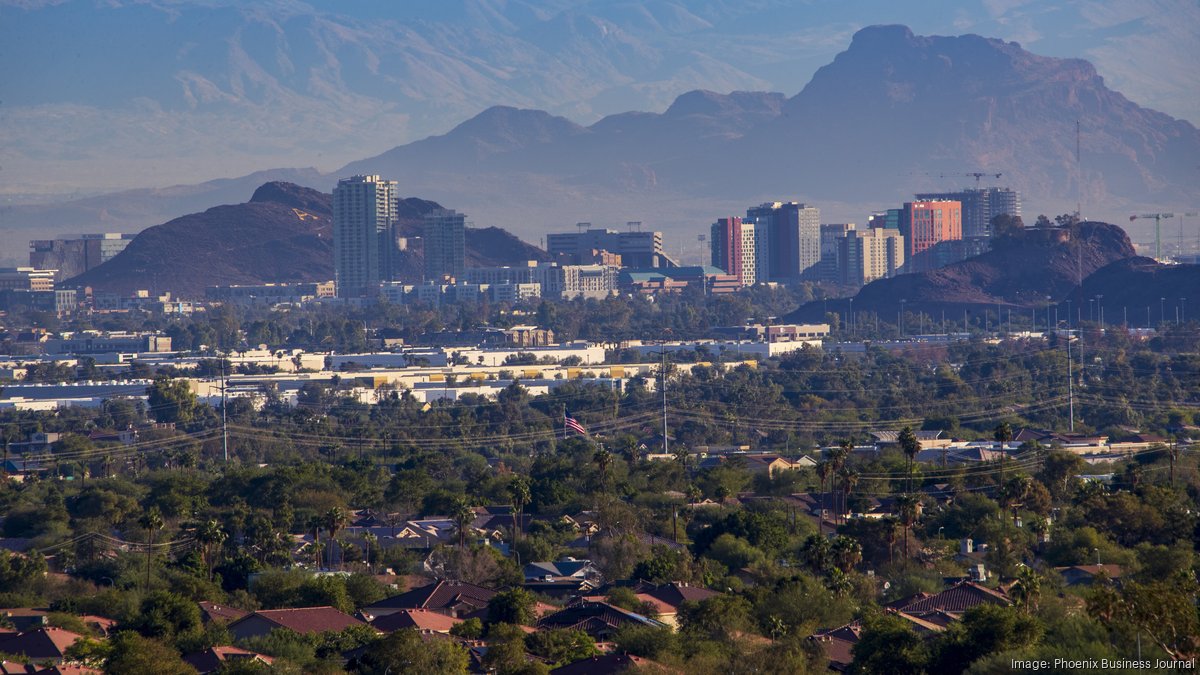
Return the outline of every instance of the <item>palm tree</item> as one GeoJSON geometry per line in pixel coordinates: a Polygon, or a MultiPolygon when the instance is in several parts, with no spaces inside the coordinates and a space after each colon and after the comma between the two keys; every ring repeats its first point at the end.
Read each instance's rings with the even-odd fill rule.
{"type": "Polygon", "coordinates": [[[900,521],[894,516],[884,516],[883,521],[886,526],[886,530],[888,541],[888,559],[890,565],[894,560],[894,553],[897,537],[897,533],[901,525],[900,521]]]}
{"type": "Polygon", "coordinates": [[[329,567],[333,568],[336,540],[337,534],[348,524],[349,520],[348,516],[344,510],[339,507],[334,507],[325,513],[323,519],[325,528],[329,533],[329,567]]]}
{"type": "Polygon", "coordinates": [[[201,556],[211,581],[213,574],[213,564],[211,559],[212,549],[224,543],[228,536],[217,520],[211,519],[201,525],[196,532],[196,540],[201,544],[201,556]]]}
{"type": "Polygon", "coordinates": [[[638,439],[631,435],[625,435],[621,441],[621,449],[627,458],[631,466],[636,465],[640,458],[640,451],[638,439]]]}
{"type": "Polygon", "coordinates": [[[907,459],[908,485],[907,491],[912,493],[913,471],[913,465],[916,457],[921,449],[921,445],[911,427],[906,426],[901,431],[898,438],[899,444],[907,459]]]}
{"type": "Polygon", "coordinates": [[[915,523],[917,519],[918,505],[918,499],[910,493],[897,497],[896,504],[900,521],[903,527],[904,537],[904,549],[905,565],[907,565],[909,560],[909,532],[911,528],[915,523]]]}
{"type": "Polygon", "coordinates": [[[522,476],[516,476],[509,484],[506,489],[510,498],[513,512],[513,525],[514,545],[517,541],[520,533],[520,529],[523,519],[523,507],[531,501],[530,485],[527,479],[522,476]]]}
{"type": "Polygon", "coordinates": [[[373,567],[371,561],[371,552],[377,546],[378,537],[372,532],[364,533],[365,555],[369,573],[373,571],[373,567]]]}
{"type": "Polygon", "coordinates": [[[307,522],[308,529],[312,532],[314,540],[313,549],[315,552],[315,566],[318,571],[321,567],[321,556],[320,558],[321,544],[319,534],[324,522],[320,515],[312,515],[307,522]]]}
{"type": "MultiPolygon", "coordinates": [[[[816,466],[815,470],[820,482],[819,492],[822,502],[824,501],[826,479],[832,475],[832,464],[830,460],[821,460],[816,466]]],[[[823,534],[824,512],[824,503],[821,503],[821,508],[818,522],[819,530],[818,534],[823,534]]]]}
{"type": "Polygon", "coordinates": [[[1005,445],[1012,440],[1013,435],[1011,426],[1007,422],[1003,422],[995,428],[993,436],[999,445],[1000,460],[999,482],[1002,486],[1004,482],[1004,464],[1007,457],[1005,449],[1005,445]]]}
{"type": "Polygon", "coordinates": [[[853,469],[847,468],[839,473],[842,497],[842,521],[844,525],[848,515],[848,498],[859,480],[859,472],[853,469]]]}
{"type": "Polygon", "coordinates": [[[1009,593],[1014,599],[1015,603],[1026,611],[1036,611],[1040,593],[1041,577],[1031,568],[1025,567],[1019,572],[1017,582],[1010,588],[1009,593]]]}
{"type": "Polygon", "coordinates": [[[844,573],[848,573],[862,561],[862,547],[856,540],[851,537],[843,536],[839,535],[833,539],[831,547],[831,552],[838,568],[844,573]]]}
{"type": "Polygon", "coordinates": [[[1031,488],[1031,479],[1027,476],[1016,476],[1000,486],[999,497],[1002,508],[1011,508],[1014,525],[1016,525],[1018,516],[1018,509],[1028,496],[1031,488]]]}
{"type": "Polygon", "coordinates": [[[593,453],[593,461],[597,466],[600,473],[601,483],[602,488],[606,489],[608,482],[608,470],[612,462],[612,454],[601,446],[593,453]]]}
{"type": "Polygon", "coordinates": [[[145,590],[148,591],[151,575],[151,563],[153,554],[154,538],[154,533],[164,527],[164,520],[162,514],[157,506],[152,506],[139,520],[139,524],[147,531],[146,566],[146,581],[145,590]]]}
{"type": "Polygon", "coordinates": [[[465,549],[466,536],[471,524],[474,522],[476,515],[469,503],[465,499],[461,497],[455,500],[451,517],[455,525],[458,536],[460,550],[465,549]]]}

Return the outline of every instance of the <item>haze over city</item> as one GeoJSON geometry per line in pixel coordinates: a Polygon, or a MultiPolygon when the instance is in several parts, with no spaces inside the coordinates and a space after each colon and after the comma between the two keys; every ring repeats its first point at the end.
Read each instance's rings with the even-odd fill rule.
{"type": "Polygon", "coordinates": [[[347,674],[598,675],[633,673],[899,674],[1197,672],[1200,654],[1200,4],[1167,0],[794,1],[790,0],[270,0],[0,0],[0,318],[0,672],[33,675],[347,674]]]}

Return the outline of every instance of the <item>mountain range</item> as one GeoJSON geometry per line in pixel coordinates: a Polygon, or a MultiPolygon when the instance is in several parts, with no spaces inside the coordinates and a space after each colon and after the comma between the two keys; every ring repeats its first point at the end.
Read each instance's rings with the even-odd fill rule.
{"type": "MultiPolygon", "coordinates": [[[[467,213],[478,223],[498,225],[530,240],[585,219],[606,225],[637,219],[663,230],[687,259],[703,255],[690,241],[717,216],[735,214],[760,201],[795,198],[822,206],[824,221],[861,221],[872,210],[895,206],[915,192],[959,187],[972,181],[963,175],[974,171],[1003,174],[998,182],[1022,190],[1028,214],[1070,212],[1080,202],[1085,215],[1117,223],[1132,211],[1182,210],[1200,200],[1194,177],[1200,134],[1190,123],[1141,107],[1108,88],[1087,61],[1036,56],[1014,43],[976,36],[922,37],[901,26],[874,26],[856,32],[848,48],[816,73],[799,94],[694,91],[681,95],[662,113],[633,112],[610,115],[588,126],[542,111],[499,106],[488,109],[444,134],[403,145],[323,175],[314,170],[278,170],[194,186],[125,192],[54,206],[10,207],[4,216],[11,238],[38,228],[137,229],[189,211],[200,202],[239,201],[265,180],[280,179],[328,191],[339,176],[374,172],[399,181],[403,192],[419,194],[467,213]]],[[[1149,225],[1136,222],[1135,238],[1145,241],[1149,225]]]]}

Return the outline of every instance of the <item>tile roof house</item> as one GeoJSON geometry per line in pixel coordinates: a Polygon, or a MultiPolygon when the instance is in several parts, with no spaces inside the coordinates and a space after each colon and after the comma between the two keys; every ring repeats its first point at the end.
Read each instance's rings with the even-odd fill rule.
{"type": "Polygon", "coordinates": [[[274,658],[269,656],[231,646],[219,646],[185,656],[183,660],[194,668],[202,675],[220,671],[226,663],[254,661],[253,662],[269,666],[274,662],[274,658]]]}
{"type": "Polygon", "coordinates": [[[213,621],[228,623],[233,622],[246,616],[251,613],[248,611],[221,605],[207,601],[199,601],[198,604],[201,614],[202,620],[206,623],[213,621]]]}
{"type": "Polygon", "coordinates": [[[538,629],[573,629],[582,630],[597,640],[609,639],[621,628],[628,625],[637,625],[655,627],[661,627],[665,624],[636,613],[617,607],[606,602],[581,602],[543,617],[538,623],[538,629]]]}
{"type": "Polygon", "coordinates": [[[1123,570],[1121,566],[1100,564],[1101,565],[1080,565],[1060,567],[1054,569],[1061,575],[1068,586],[1085,585],[1091,585],[1103,577],[1112,580],[1119,580],[1123,575],[1123,570]]]}
{"type": "Polygon", "coordinates": [[[265,635],[278,628],[288,629],[301,634],[310,634],[331,631],[340,631],[355,625],[364,625],[364,622],[329,606],[267,610],[259,610],[229,624],[228,629],[236,640],[265,635]]]}
{"type": "Polygon", "coordinates": [[[523,573],[526,580],[543,579],[573,578],[582,579],[600,579],[601,573],[590,560],[578,560],[569,558],[555,562],[533,562],[525,565],[523,573]]]}
{"type": "Polygon", "coordinates": [[[924,612],[935,611],[942,611],[954,614],[960,614],[981,604],[993,604],[1007,606],[1012,604],[1012,600],[1002,592],[988,588],[972,581],[962,581],[939,593],[921,598],[916,598],[901,606],[888,605],[896,610],[919,616],[924,612]]]}
{"type": "MultiPolygon", "coordinates": [[[[885,611],[909,622],[913,630],[920,635],[929,635],[942,632],[951,622],[959,620],[964,612],[981,604],[1011,605],[1012,601],[1003,593],[970,581],[962,581],[936,594],[920,592],[885,605],[885,611]]],[[[852,647],[859,641],[862,631],[861,623],[857,620],[843,626],[815,633],[809,639],[817,643],[824,651],[830,670],[845,671],[853,660],[852,647]]]]}
{"type": "Polygon", "coordinates": [[[0,653],[24,657],[36,662],[61,662],[65,651],[84,636],[59,628],[46,626],[4,637],[0,642],[0,653]]]}
{"type": "Polygon", "coordinates": [[[371,621],[371,625],[379,631],[387,633],[403,629],[415,629],[422,632],[447,633],[457,624],[462,623],[464,619],[450,616],[437,611],[425,609],[405,609],[381,616],[371,621]]]}
{"type": "Polygon", "coordinates": [[[488,602],[498,591],[464,582],[444,580],[375,602],[363,608],[363,613],[377,618],[404,609],[429,609],[451,616],[459,617],[487,607],[488,602]]]}

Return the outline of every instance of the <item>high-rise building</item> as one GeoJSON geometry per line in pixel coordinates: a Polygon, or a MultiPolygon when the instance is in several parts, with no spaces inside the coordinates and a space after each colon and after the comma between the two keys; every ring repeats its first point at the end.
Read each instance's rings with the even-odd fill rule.
{"type": "Polygon", "coordinates": [[[758,282],[757,264],[760,258],[757,254],[756,224],[744,221],[739,217],[719,218],[711,227],[711,236],[710,240],[712,265],[736,277],[742,286],[750,286],[758,282]]]}
{"type": "Polygon", "coordinates": [[[333,193],[333,231],[336,284],[338,297],[363,297],[376,293],[380,282],[390,280],[396,248],[395,227],[397,182],[384,180],[376,175],[359,175],[340,180],[333,193]]]}
{"type": "Polygon", "coordinates": [[[962,240],[961,202],[948,200],[906,202],[900,216],[899,232],[904,236],[906,247],[906,259],[912,261],[917,255],[942,241],[962,240]]]}
{"type": "Polygon", "coordinates": [[[959,201],[962,206],[962,222],[963,238],[986,237],[991,236],[991,222],[994,217],[1004,214],[1021,217],[1021,201],[1019,192],[1008,188],[990,187],[988,188],[965,189],[960,191],[944,193],[926,193],[915,195],[916,199],[921,201],[944,200],[959,201]]]}
{"type": "Polygon", "coordinates": [[[841,274],[840,282],[850,285],[861,286],[880,278],[889,278],[896,275],[905,263],[905,251],[904,238],[897,229],[877,228],[871,228],[863,230],[850,230],[838,239],[837,266],[841,274]]]}
{"type": "MultiPolygon", "coordinates": [[[[563,260],[569,264],[585,264],[596,256],[594,252],[604,251],[619,255],[623,266],[641,268],[676,267],[678,263],[665,254],[662,232],[633,230],[623,232],[602,228],[588,228],[584,231],[573,233],[554,233],[546,236],[547,251],[555,260],[563,260]]],[[[631,228],[641,223],[630,223],[631,228]]]]}
{"type": "Polygon", "coordinates": [[[453,210],[439,209],[425,215],[423,243],[424,247],[424,257],[425,279],[436,281],[447,276],[457,278],[462,276],[465,269],[465,242],[466,216],[453,210]]]}
{"type": "Polygon", "coordinates": [[[772,202],[748,209],[746,220],[756,223],[760,230],[758,242],[758,281],[792,282],[816,277],[821,256],[820,237],[820,213],[818,208],[795,202],[772,202]]]}
{"type": "Polygon", "coordinates": [[[47,240],[35,240],[30,242],[29,262],[31,266],[40,269],[57,269],[56,282],[76,276],[96,267],[113,258],[130,244],[135,235],[119,233],[98,233],[96,234],[82,234],[78,238],[47,240]]]}
{"type": "Polygon", "coordinates": [[[849,232],[856,230],[856,225],[852,223],[845,223],[841,224],[820,224],[820,245],[821,255],[817,277],[820,282],[840,282],[840,273],[838,263],[838,240],[849,232]]]}

